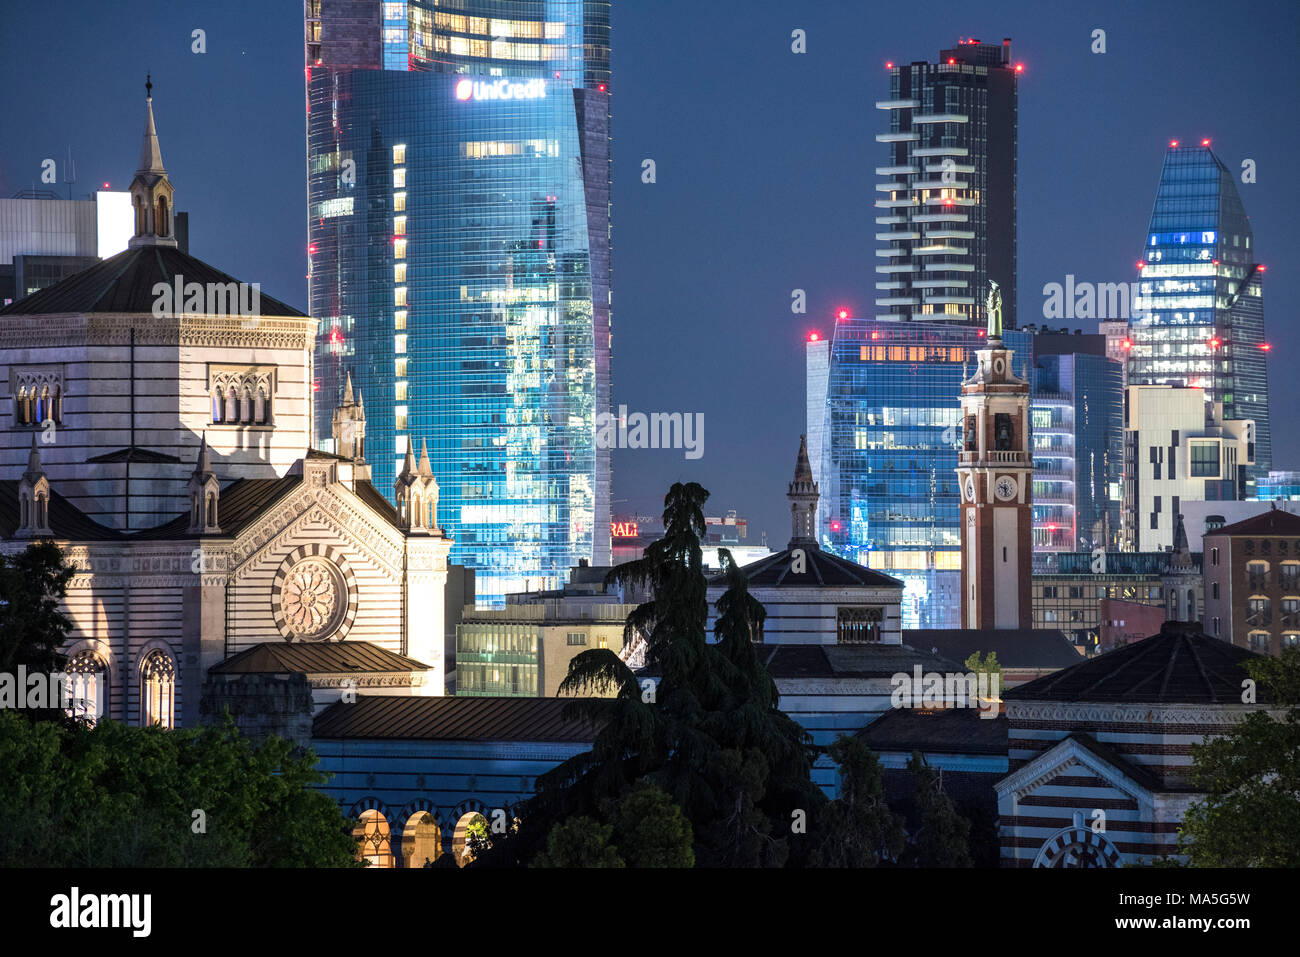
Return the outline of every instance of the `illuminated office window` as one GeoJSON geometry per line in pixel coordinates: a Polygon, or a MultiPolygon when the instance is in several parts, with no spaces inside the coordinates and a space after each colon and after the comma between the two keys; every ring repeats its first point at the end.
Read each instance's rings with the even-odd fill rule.
{"type": "Polygon", "coordinates": [[[393,148],[393,165],[401,165],[405,164],[406,160],[405,156],[406,152],[406,146],[404,145],[395,145],[393,148]]]}
{"type": "Polygon", "coordinates": [[[406,168],[399,168],[393,170],[393,185],[394,189],[404,189],[406,185],[406,168]]]}
{"type": "Polygon", "coordinates": [[[396,212],[404,212],[406,208],[406,192],[397,192],[393,194],[393,210],[396,212]]]}

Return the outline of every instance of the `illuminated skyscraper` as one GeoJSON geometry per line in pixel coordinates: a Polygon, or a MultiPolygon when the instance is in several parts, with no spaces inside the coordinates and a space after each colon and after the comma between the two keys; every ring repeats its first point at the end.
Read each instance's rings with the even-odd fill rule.
{"type": "Polygon", "coordinates": [[[507,592],[558,587],[579,560],[609,564],[609,451],[596,445],[595,416],[610,407],[610,45],[608,0],[467,0],[457,3],[306,0],[310,310],[322,323],[316,356],[317,436],[329,435],[328,411],[338,403],[348,371],[367,406],[367,455],[381,489],[383,473],[397,474],[407,449],[425,442],[440,491],[440,517],[455,542],[451,561],[475,568],[479,598],[498,604],[507,592]]]}
{"type": "Polygon", "coordinates": [[[1203,389],[1208,423],[1213,417],[1214,403],[1221,402],[1223,420],[1253,420],[1255,426],[1254,465],[1246,471],[1249,479],[1267,475],[1272,461],[1262,295],[1263,265],[1259,262],[1251,227],[1235,186],[1234,175],[1213,153],[1208,139],[1198,145],[1173,141],[1167,150],[1141,261],[1139,318],[1131,324],[1128,385],[1181,385],[1203,389]]]}
{"type": "MultiPolygon", "coordinates": [[[[977,352],[987,347],[986,329],[964,325],[867,320],[846,316],[836,321],[831,336],[810,338],[807,345],[808,447],[814,478],[820,489],[817,536],[820,547],[903,581],[901,616],[903,629],[961,627],[961,494],[956,472],[963,431],[959,399],[963,382],[975,366],[977,352]]],[[[1027,332],[1008,330],[1002,335],[1006,347],[1014,350],[1017,374],[1033,369],[1032,338],[1027,332]]]]}
{"type": "Polygon", "coordinates": [[[889,114],[888,131],[875,137],[888,148],[888,163],[877,168],[876,238],[883,246],[877,249],[875,314],[878,318],[967,324],[982,328],[986,321],[984,297],[992,278],[1003,288],[1005,328],[1016,328],[1016,210],[1018,77],[1021,67],[1011,62],[1010,40],[988,45],[973,39],[941,52],[937,63],[887,64],[891,96],[875,105],[889,114]]]}

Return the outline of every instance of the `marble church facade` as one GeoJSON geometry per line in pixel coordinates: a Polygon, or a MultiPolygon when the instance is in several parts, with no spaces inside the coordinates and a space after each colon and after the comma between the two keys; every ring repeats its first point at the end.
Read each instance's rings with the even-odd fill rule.
{"type": "Polygon", "coordinates": [[[159,307],[163,288],[246,289],[246,285],[177,249],[171,219],[173,190],[161,160],[150,95],[140,167],[131,186],[137,231],[126,251],[0,310],[0,551],[13,555],[40,538],[55,541],[75,571],[63,607],[73,626],[66,648],[70,671],[99,676],[96,711],[120,721],[177,726],[197,724],[201,690],[209,668],[265,643],[367,643],[404,661],[383,666],[402,677],[404,693],[443,694],[444,587],[451,541],[437,525],[438,490],[426,454],[417,463],[410,453],[394,487],[397,509],[373,486],[365,452],[364,404],[349,388],[334,418],[335,453],[313,451],[311,373],[316,321],[259,292],[261,315],[213,311],[208,297],[159,307]]]}

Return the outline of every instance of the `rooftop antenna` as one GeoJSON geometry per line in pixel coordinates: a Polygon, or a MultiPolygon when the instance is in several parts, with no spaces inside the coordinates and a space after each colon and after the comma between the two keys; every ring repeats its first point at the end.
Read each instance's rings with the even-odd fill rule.
{"type": "Polygon", "coordinates": [[[72,158],[70,144],[67,148],[67,159],[65,165],[65,181],[68,187],[68,198],[70,201],[73,197],[73,186],[76,181],[75,168],[75,164],[72,158]]]}

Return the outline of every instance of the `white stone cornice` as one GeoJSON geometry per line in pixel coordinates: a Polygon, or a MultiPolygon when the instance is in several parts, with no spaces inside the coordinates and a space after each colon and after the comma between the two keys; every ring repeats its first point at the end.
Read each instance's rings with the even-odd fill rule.
{"type": "Polygon", "coordinates": [[[1010,700],[1006,702],[1006,714],[1014,732],[1017,721],[1069,722],[1084,725],[1111,724],[1145,724],[1151,726],[1151,734],[1161,733],[1161,725],[1215,725],[1236,724],[1261,707],[1241,704],[1170,704],[1133,702],[1113,703],[1010,700]]]}
{"type": "Polygon", "coordinates": [[[121,345],[129,343],[134,328],[136,346],[156,345],[309,350],[313,348],[318,321],[310,317],[176,315],[156,317],[149,313],[69,313],[48,315],[8,317],[0,337],[0,346],[7,349],[70,346],[121,345]]]}

